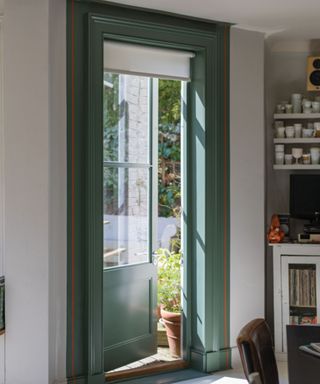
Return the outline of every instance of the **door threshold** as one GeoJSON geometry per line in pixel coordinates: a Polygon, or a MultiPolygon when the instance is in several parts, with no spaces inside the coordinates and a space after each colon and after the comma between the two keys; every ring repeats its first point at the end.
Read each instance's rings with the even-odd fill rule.
{"type": "Polygon", "coordinates": [[[172,371],[183,369],[187,368],[189,366],[189,362],[182,360],[176,360],[178,361],[164,362],[156,362],[143,367],[134,368],[126,370],[108,373],[105,374],[105,380],[108,382],[127,379],[132,378],[146,376],[172,371]]]}

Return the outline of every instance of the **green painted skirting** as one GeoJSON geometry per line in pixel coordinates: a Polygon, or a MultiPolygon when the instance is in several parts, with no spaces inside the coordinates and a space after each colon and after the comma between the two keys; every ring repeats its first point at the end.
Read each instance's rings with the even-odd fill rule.
{"type": "Polygon", "coordinates": [[[231,368],[230,364],[232,351],[230,347],[222,350],[203,353],[203,352],[191,350],[191,356],[192,368],[203,371],[208,373],[218,371],[229,369],[231,368]]]}
{"type": "Polygon", "coordinates": [[[105,374],[103,373],[104,374],[93,375],[89,377],[79,376],[71,379],[71,378],[68,379],[67,384],[100,384],[105,382],[105,374]]]}

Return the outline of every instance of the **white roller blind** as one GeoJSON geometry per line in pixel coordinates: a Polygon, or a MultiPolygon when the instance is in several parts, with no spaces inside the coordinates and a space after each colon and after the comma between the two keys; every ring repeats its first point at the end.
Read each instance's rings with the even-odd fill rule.
{"type": "Polygon", "coordinates": [[[150,47],[136,44],[122,43],[107,41],[104,44],[104,67],[105,71],[136,74],[144,76],[162,78],[185,80],[190,80],[190,59],[195,56],[192,52],[150,47]]]}

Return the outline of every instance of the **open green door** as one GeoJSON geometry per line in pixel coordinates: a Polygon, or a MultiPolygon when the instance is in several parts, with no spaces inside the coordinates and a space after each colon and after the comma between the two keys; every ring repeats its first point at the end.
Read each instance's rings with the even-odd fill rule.
{"type": "Polygon", "coordinates": [[[156,297],[157,273],[155,265],[152,263],[153,235],[155,231],[152,212],[157,203],[152,203],[157,194],[155,190],[154,175],[157,170],[157,165],[152,156],[158,152],[153,150],[153,138],[156,134],[157,125],[153,123],[153,118],[158,119],[152,103],[153,81],[147,77],[113,73],[104,71],[104,128],[103,132],[104,154],[103,196],[104,210],[104,263],[103,286],[104,356],[104,370],[108,371],[157,353],[156,326],[156,297]]]}

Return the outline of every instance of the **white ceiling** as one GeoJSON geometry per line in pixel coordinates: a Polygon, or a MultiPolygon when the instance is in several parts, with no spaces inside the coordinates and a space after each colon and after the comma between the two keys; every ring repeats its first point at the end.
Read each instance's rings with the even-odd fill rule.
{"type": "Polygon", "coordinates": [[[243,28],[265,32],[267,36],[273,34],[277,34],[283,38],[316,39],[320,38],[320,0],[217,0],[113,0],[113,2],[131,5],[197,17],[219,21],[224,21],[237,24],[243,28]]]}

